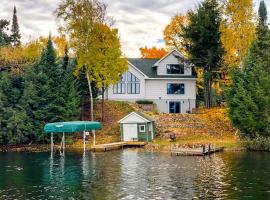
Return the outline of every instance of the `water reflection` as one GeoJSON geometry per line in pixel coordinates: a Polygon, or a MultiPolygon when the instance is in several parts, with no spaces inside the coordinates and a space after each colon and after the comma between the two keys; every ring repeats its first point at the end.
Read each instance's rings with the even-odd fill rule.
{"type": "Polygon", "coordinates": [[[270,199],[270,154],[254,153],[229,153],[219,154],[209,157],[175,157],[168,154],[145,152],[134,149],[130,149],[122,151],[115,151],[103,153],[93,153],[89,152],[83,155],[79,153],[67,152],[65,157],[57,155],[50,157],[49,153],[24,154],[12,153],[0,153],[0,200],[19,199],[94,199],[105,200],[124,199],[223,199],[270,199]]]}

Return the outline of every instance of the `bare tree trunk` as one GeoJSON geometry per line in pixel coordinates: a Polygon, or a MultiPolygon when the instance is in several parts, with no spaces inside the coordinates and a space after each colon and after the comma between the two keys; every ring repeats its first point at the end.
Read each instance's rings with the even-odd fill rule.
{"type": "MultiPolygon", "coordinates": [[[[93,111],[94,113],[93,109],[94,111],[93,106],[93,96],[91,82],[89,75],[89,74],[90,73],[86,72],[88,84],[90,96],[90,108],[91,116],[90,114],[91,118],[91,121],[94,121],[94,115],[93,111]]],[[[92,130],[93,140],[93,146],[95,146],[96,142],[95,134],[95,130],[92,130]]]]}
{"type": "Polygon", "coordinates": [[[208,91],[209,99],[209,107],[210,109],[213,105],[212,99],[213,101],[212,96],[212,77],[209,77],[208,83],[209,93],[208,91]]]}
{"type": "Polygon", "coordinates": [[[210,70],[204,70],[204,93],[205,107],[207,108],[211,108],[213,104],[212,101],[212,76],[209,71],[210,70]]]}
{"type": "Polygon", "coordinates": [[[205,107],[208,108],[209,108],[209,99],[208,96],[209,98],[208,93],[208,81],[207,74],[207,70],[204,70],[204,93],[205,107]]]}
{"type": "Polygon", "coordinates": [[[102,107],[101,105],[102,113],[102,122],[104,122],[104,95],[105,89],[106,88],[102,87],[102,107]]]}
{"type": "Polygon", "coordinates": [[[89,75],[89,74],[87,71],[86,73],[88,84],[89,91],[90,97],[90,117],[91,121],[94,121],[93,108],[93,97],[92,90],[91,81],[89,75]]]}

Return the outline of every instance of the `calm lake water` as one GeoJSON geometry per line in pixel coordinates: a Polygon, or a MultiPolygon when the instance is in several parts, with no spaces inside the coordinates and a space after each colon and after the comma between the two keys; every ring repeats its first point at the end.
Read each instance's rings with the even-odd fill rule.
{"type": "Polygon", "coordinates": [[[87,153],[84,157],[81,153],[67,152],[65,157],[55,156],[51,159],[49,153],[0,153],[0,200],[29,199],[94,199],[101,200],[106,199],[110,200],[123,199],[163,199],[167,200],[174,199],[251,199],[257,200],[270,199],[270,153],[249,153],[245,152],[216,154],[210,157],[177,157],[167,154],[146,152],[133,149],[128,149],[121,151],[115,151],[103,153],[87,153]]]}

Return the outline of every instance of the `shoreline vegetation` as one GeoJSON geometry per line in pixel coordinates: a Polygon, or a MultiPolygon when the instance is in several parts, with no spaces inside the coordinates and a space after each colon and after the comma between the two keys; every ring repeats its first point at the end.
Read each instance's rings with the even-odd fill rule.
{"type": "MultiPolygon", "coordinates": [[[[153,142],[147,144],[142,150],[161,152],[170,152],[171,146],[175,146],[185,148],[197,148],[203,145],[211,144],[215,147],[224,147],[226,151],[243,151],[258,150],[270,151],[270,141],[266,141],[262,138],[251,140],[250,139],[244,140],[239,138],[237,131],[231,124],[227,116],[227,109],[218,107],[210,109],[198,108],[194,114],[179,114],[175,115],[169,114],[158,114],[154,111],[145,112],[156,120],[156,136],[153,142]],[[176,141],[171,142],[168,135],[172,133],[176,134],[176,141]]],[[[131,103],[114,101],[105,101],[103,109],[112,114],[105,116],[102,130],[97,132],[97,144],[111,143],[120,141],[120,133],[118,121],[127,114],[133,111],[143,111],[141,106],[135,103],[131,103]]],[[[31,144],[24,144],[0,146],[0,152],[46,152],[50,151],[50,144],[29,143],[31,144]]],[[[77,151],[83,149],[82,133],[71,134],[66,136],[66,151],[73,150],[77,151]]],[[[95,102],[95,108],[96,112],[95,119],[101,119],[101,102],[95,102]]],[[[90,150],[92,146],[93,139],[90,135],[86,144],[87,149],[90,150]]],[[[60,141],[56,140],[55,145],[58,152],[60,145],[60,141]]]]}

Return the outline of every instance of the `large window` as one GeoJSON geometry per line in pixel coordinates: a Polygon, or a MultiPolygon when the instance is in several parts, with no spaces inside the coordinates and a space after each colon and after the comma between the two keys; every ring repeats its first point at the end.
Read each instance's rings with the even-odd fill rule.
{"type": "Polygon", "coordinates": [[[185,85],[183,83],[177,84],[179,83],[168,83],[167,86],[167,94],[184,94],[185,92],[185,85]]]}
{"type": "Polygon", "coordinates": [[[126,73],[122,74],[121,79],[118,83],[114,85],[113,89],[113,93],[116,94],[125,94],[126,92],[126,83],[125,85],[126,78],[126,74],[124,74],[126,73]]]}
{"type": "Polygon", "coordinates": [[[140,94],[140,82],[138,78],[131,73],[129,72],[127,72],[127,93],[130,94],[140,94]]]}
{"type": "Polygon", "coordinates": [[[167,74],[184,74],[184,65],[176,64],[167,64],[167,74]]]}
{"type": "Polygon", "coordinates": [[[126,73],[125,73],[121,76],[121,80],[116,84],[114,85],[113,89],[113,93],[116,94],[127,94],[125,93],[132,94],[140,94],[140,81],[136,76],[129,72],[126,73]]]}

